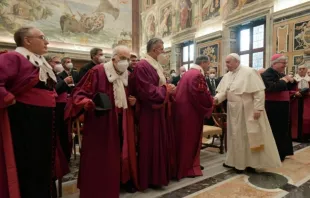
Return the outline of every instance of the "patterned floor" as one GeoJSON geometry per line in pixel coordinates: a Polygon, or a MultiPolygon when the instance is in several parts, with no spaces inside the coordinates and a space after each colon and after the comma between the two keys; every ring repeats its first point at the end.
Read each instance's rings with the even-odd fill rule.
{"type": "MultiPolygon", "coordinates": [[[[227,169],[222,166],[225,158],[225,154],[219,154],[217,149],[211,148],[207,148],[201,152],[201,160],[202,164],[205,168],[203,176],[192,179],[187,178],[177,182],[171,182],[167,187],[160,189],[149,189],[144,192],[139,192],[132,194],[121,192],[120,198],[179,198],[183,197],[188,198],[230,198],[249,197],[254,198],[258,197],[265,198],[310,198],[310,144],[300,144],[294,143],[295,155],[285,160],[282,167],[276,169],[264,170],[263,172],[255,174],[251,173],[241,174],[236,174],[233,170],[227,169]]],[[[64,198],[78,198],[79,196],[75,178],[77,175],[78,156],[77,160],[73,162],[73,173],[67,176],[67,181],[63,186],[64,198]]]]}

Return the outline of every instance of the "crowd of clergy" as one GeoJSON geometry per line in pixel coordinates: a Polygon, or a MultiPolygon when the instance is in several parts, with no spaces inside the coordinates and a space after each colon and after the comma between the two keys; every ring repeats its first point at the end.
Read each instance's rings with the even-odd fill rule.
{"type": "Polygon", "coordinates": [[[57,196],[55,182],[69,172],[72,145],[76,143],[76,139],[72,138],[72,122],[83,117],[83,132],[81,140],[80,161],[78,184],[81,198],[118,198],[122,187],[128,192],[143,191],[147,189],[167,186],[171,180],[201,176],[204,167],[200,165],[200,153],[204,121],[212,116],[212,112],[221,105],[225,104],[227,119],[227,148],[226,159],[222,166],[234,169],[238,173],[263,169],[280,167],[285,158],[294,154],[292,140],[308,141],[310,133],[310,96],[309,92],[310,74],[305,65],[300,65],[295,76],[285,74],[287,63],[286,57],[280,54],[273,55],[268,69],[257,71],[252,68],[240,65],[240,56],[234,53],[227,56],[225,60],[227,71],[222,77],[216,77],[216,68],[209,68],[210,62],[209,57],[203,55],[196,58],[195,63],[188,71],[182,66],[177,74],[171,72],[172,78],[168,80],[164,74],[163,66],[169,61],[164,54],[164,42],[157,37],[148,41],[146,54],[138,61],[138,56],[125,46],[114,47],[110,62],[106,62],[101,48],[94,48],[90,51],[91,61],[78,71],[74,67],[70,57],[47,56],[49,43],[43,32],[34,27],[22,27],[15,32],[14,37],[17,48],[13,51],[2,51],[0,58],[0,198],[49,198],[57,196]]]}

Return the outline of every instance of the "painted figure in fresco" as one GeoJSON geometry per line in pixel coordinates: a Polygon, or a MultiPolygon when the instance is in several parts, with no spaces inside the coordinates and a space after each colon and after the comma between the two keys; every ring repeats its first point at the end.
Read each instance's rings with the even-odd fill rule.
{"type": "Polygon", "coordinates": [[[164,9],[163,14],[163,18],[160,25],[160,35],[164,37],[165,35],[169,34],[170,29],[169,24],[169,18],[171,13],[171,9],[168,7],[164,9]]]}
{"type": "Polygon", "coordinates": [[[147,28],[147,31],[146,40],[148,40],[155,37],[156,29],[155,19],[154,15],[153,15],[149,16],[149,17],[146,24],[147,28]]]}
{"type": "Polygon", "coordinates": [[[80,32],[89,33],[97,33],[101,31],[104,27],[104,25],[105,13],[109,14],[113,16],[115,20],[118,19],[120,11],[119,6],[119,1],[115,2],[110,0],[100,0],[100,4],[98,6],[96,10],[93,14],[89,15],[78,13],[80,17],[80,20],[78,20],[74,17],[71,16],[76,16],[72,13],[71,9],[66,1],[65,0],[65,4],[70,11],[71,14],[66,14],[60,17],[60,25],[63,33],[64,32],[71,32],[76,33],[80,32]]]}
{"type": "Polygon", "coordinates": [[[190,8],[187,2],[185,1],[187,0],[182,0],[180,4],[180,19],[181,29],[185,29],[186,27],[189,15],[190,8]]]}
{"type": "Polygon", "coordinates": [[[212,0],[207,0],[203,6],[202,11],[203,9],[203,15],[207,15],[208,16],[209,14],[214,12],[214,1],[212,0]]]}

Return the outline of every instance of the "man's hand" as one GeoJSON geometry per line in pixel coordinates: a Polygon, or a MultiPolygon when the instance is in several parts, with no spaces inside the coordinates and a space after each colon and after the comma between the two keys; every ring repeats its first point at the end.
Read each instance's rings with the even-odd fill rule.
{"type": "Polygon", "coordinates": [[[14,99],[11,104],[7,105],[10,106],[16,104],[16,100],[14,99]]]}
{"type": "Polygon", "coordinates": [[[290,75],[286,75],[284,78],[288,79],[286,80],[292,83],[293,81],[294,83],[294,78],[290,75]]]}
{"type": "Polygon", "coordinates": [[[300,92],[296,92],[295,95],[297,97],[302,97],[302,94],[300,92]]]}
{"type": "Polygon", "coordinates": [[[85,103],[84,108],[86,111],[91,111],[95,109],[95,105],[93,101],[91,100],[89,100],[89,101],[85,103]]]}
{"type": "Polygon", "coordinates": [[[259,119],[261,115],[261,111],[256,111],[258,110],[254,111],[254,116],[253,114],[254,120],[258,120],[259,119]]]}
{"type": "Polygon", "coordinates": [[[136,98],[132,96],[129,96],[128,99],[130,105],[133,106],[136,104],[136,98]]]}
{"type": "Polygon", "coordinates": [[[213,105],[215,105],[215,106],[219,104],[218,100],[219,99],[215,97],[213,101],[213,105]]]}
{"type": "Polygon", "coordinates": [[[72,76],[69,76],[64,79],[64,80],[67,85],[72,84],[73,84],[73,80],[72,76]]]}
{"type": "Polygon", "coordinates": [[[175,85],[171,84],[169,84],[168,83],[167,88],[169,94],[174,94],[176,90],[176,89],[175,85]]]}

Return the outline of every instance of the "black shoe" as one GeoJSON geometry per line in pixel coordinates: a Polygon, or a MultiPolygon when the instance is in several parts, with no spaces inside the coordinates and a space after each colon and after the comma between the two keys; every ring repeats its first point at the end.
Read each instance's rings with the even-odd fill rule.
{"type": "Polygon", "coordinates": [[[236,173],[239,174],[243,174],[244,172],[244,170],[241,170],[235,169],[236,173]]]}
{"type": "Polygon", "coordinates": [[[200,166],[200,169],[203,170],[204,170],[204,168],[201,164],[200,166]]]}
{"type": "Polygon", "coordinates": [[[257,173],[255,169],[256,168],[248,167],[246,168],[246,172],[251,173],[257,173]]]}
{"type": "Polygon", "coordinates": [[[229,166],[224,163],[223,162],[223,167],[228,168],[235,168],[230,166],[229,166]]]}

